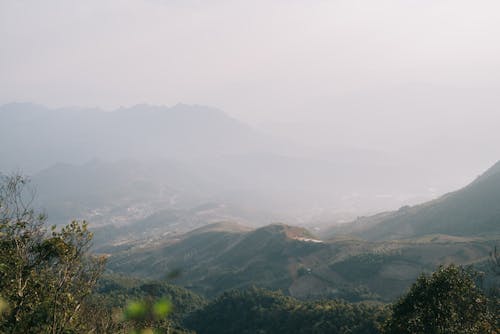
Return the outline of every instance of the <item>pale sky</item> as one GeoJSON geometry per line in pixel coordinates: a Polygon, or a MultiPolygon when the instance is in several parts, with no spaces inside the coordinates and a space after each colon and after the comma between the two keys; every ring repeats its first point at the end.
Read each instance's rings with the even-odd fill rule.
{"type": "Polygon", "coordinates": [[[500,142],[500,4],[499,0],[330,0],[205,1],[183,0],[94,0],[76,1],[0,0],[0,104],[16,101],[38,103],[50,106],[98,106],[108,109],[140,103],[171,105],[181,102],[214,106],[241,120],[303,141],[328,145],[338,143],[364,147],[423,150],[430,147],[445,148],[467,147],[467,151],[457,152],[458,156],[478,151],[486,162],[500,159],[500,151],[495,142],[500,142]]]}

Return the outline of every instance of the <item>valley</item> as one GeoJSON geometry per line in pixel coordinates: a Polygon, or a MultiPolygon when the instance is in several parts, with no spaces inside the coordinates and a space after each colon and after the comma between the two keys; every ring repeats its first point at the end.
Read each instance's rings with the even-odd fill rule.
{"type": "Polygon", "coordinates": [[[105,0],[67,1],[0,0],[0,334],[500,334],[500,31],[500,1],[441,0],[329,1],[240,1],[105,0]]]}
{"type": "MultiPolygon", "coordinates": [[[[111,255],[108,262],[108,269],[112,272],[145,278],[162,279],[172,270],[180,273],[176,283],[209,297],[214,297],[227,290],[258,286],[273,290],[279,290],[294,297],[305,299],[330,297],[347,299],[351,301],[370,300],[388,302],[400,296],[421,273],[434,271],[439,265],[452,264],[484,266],[491,251],[500,239],[500,191],[500,165],[496,164],[467,187],[433,201],[412,207],[406,207],[392,213],[380,214],[327,230],[320,239],[307,229],[283,224],[275,224],[254,228],[231,222],[209,224],[186,233],[122,243],[115,248],[108,246],[107,250],[111,255]],[[475,219],[468,221],[463,211],[474,213],[475,219]],[[423,225],[428,221],[433,222],[434,226],[423,225]],[[371,236],[376,232],[375,236],[383,235],[384,239],[371,236]],[[446,217],[446,221],[442,223],[439,217],[446,217]],[[457,217],[455,222],[451,221],[451,217],[457,217]]],[[[152,225],[142,225],[135,229],[151,230],[152,225]]]]}
{"type": "MultiPolygon", "coordinates": [[[[429,183],[430,173],[408,183],[400,169],[405,164],[397,159],[384,162],[376,158],[367,165],[355,152],[337,160],[285,154],[279,141],[260,145],[268,139],[217,111],[185,105],[168,108],[138,106],[104,115],[99,112],[74,111],[71,117],[58,119],[59,111],[16,105],[0,107],[0,116],[21,127],[37,113],[48,122],[64,127],[76,120],[89,124],[91,119],[110,122],[115,116],[121,129],[112,134],[101,131],[102,153],[84,163],[63,154],[64,144],[55,155],[68,162],[43,167],[43,160],[37,160],[38,169],[26,184],[34,185],[32,205],[48,215],[56,231],[72,220],[88,221],[92,240],[88,250],[105,265],[87,306],[101,315],[97,319],[117,328],[123,326],[111,319],[114,309],[126,310],[133,299],[151,302],[162,295],[177,309],[168,321],[157,326],[173,326],[181,331],[189,327],[202,333],[222,330],[211,324],[211,309],[230,315],[234,311],[225,309],[228,304],[240,303],[239,312],[250,312],[263,328],[272,328],[264,313],[251,313],[250,306],[278,312],[282,330],[289,327],[294,316],[308,332],[312,321],[320,321],[341,334],[344,330],[331,321],[332,317],[361,332],[378,333],[389,316],[385,305],[394,305],[423,277],[457,265],[480,273],[481,289],[494,296],[500,277],[491,270],[492,252],[500,241],[500,161],[464,187],[435,198],[433,190],[426,194],[419,182],[429,183]],[[148,136],[144,133],[137,137],[145,145],[165,153],[154,158],[139,150],[127,158],[108,159],[117,152],[115,139],[134,122],[161,122],[194,134],[199,128],[193,125],[202,116],[203,122],[213,122],[213,128],[196,140],[205,140],[203,151],[212,151],[209,156],[199,155],[188,140],[163,151],[156,142],[178,141],[158,129],[148,136]],[[228,146],[223,140],[210,142],[211,131],[239,132],[240,137],[228,146]],[[11,111],[21,107],[34,110],[21,117],[11,111]],[[373,209],[401,205],[398,210],[381,212],[373,209]],[[174,154],[177,150],[195,152],[192,156],[174,154]],[[365,322],[350,313],[354,309],[365,318],[365,322]]],[[[232,325],[248,329],[254,326],[237,317],[232,325]]],[[[84,151],[88,141],[70,143],[84,151]]],[[[14,147],[6,151],[6,156],[20,154],[14,147]]],[[[29,145],[22,148],[31,156],[29,145]]]]}

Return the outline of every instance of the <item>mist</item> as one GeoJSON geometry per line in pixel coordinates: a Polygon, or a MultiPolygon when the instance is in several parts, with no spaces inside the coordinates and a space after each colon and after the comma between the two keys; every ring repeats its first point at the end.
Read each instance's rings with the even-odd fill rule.
{"type": "Polygon", "coordinates": [[[0,333],[217,333],[484,333],[498,330],[500,279],[500,2],[496,0],[204,0],[0,0],[0,333]]]}
{"type": "Polygon", "coordinates": [[[465,185],[500,158],[499,111],[500,66],[499,23],[495,14],[500,8],[496,1],[356,1],[210,1],[141,1],[86,1],[75,4],[58,1],[1,1],[0,6],[0,103],[5,111],[19,115],[27,109],[41,109],[44,121],[28,117],[33,126],[4,117],[2,126],[23,136],[2,138],[3,171],[19,169],[35,175],[61,162],[81,167],[93,159],[112,164],[129,159],[148,164],[169,161],[189,165],[190,174],[202,179],[205,201],[225,202],[237,198],[237,205],[251,211],[278,211],[281,215],[265,214],[263,221],[308,212],[349,213],[349,217],[431,199],[465,185]],[[157,126],[165,120],[150,117],[151,108],[175,109],[179,102],[201,110],[216,110],[224,124],[234,124],[222,131],[217,120],[210,124],[187,119],[181,128],[157,126]],[[133,118],[117,117],[133,109],[133,118]],[[356,202],[340,204],[345,198],[359,198],[356,202]],[[11,102],[36,103],[21,108],[11,102]],[[216,133],[221,136],[213,142],[205,141],[216,133]],[[169,128],[170,135],[160,135],[169,128]],[[175,144],[179,137],[184,145],[175,144]]]}

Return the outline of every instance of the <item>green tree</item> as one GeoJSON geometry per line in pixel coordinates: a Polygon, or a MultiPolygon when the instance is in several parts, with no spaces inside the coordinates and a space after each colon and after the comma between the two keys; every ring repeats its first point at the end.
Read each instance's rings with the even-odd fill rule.
{"type": "Polygon", "coordinates": [[[188,315],[183,322],[186,327],[199,333],[214,334],[236,333],[247,334],[260,333],[313,334],[328,333],[375,334],[379,333],[379,328],[386,318],[386,311],[384,307],[362,303],[351,304],[340,300],[325,300],[305,302],[280,293],[258,288],[252,288],[245,290],[234,290],[226,292],[210,302],[207,306],[188,315]]]}
{"type": "Polygon", "coordinates": [[[497,333],[499,329],[495,328],[494,317],[488,308],[488,300],[476,284],[476,273],[458,266],[451,265],[446,267],[441,267],[430,276],[423,275],[418,278],[411,288],[409,292],[393,305],[392,314],[385,326],[385,333],[423,333],[427,334],[462,333],[497,333]]]}
{"type": "Polygon", "coordinates": [[[69,333],[81,331],[86,325],[80,319],[83,301],[91,292],[103,269],[105,259],[92,256],[88,253],[92,236],[85,222],[73,222],[59,230],[53,226],[49,234],[45,228],[46,215],[36,213],[32,207],[34,193],[28,185],[28,180],[19,174],[10,176],[1,176],[0,185],[0,294],[9,306],[9,313],[0,320],[0,333],[69,333]]]}

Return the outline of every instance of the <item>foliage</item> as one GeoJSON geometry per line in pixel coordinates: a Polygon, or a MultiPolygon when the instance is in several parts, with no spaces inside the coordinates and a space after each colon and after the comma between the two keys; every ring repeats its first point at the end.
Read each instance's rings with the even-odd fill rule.
{"type": "Polygon", "coordinates": [[[431,276],[421,275],[413,285],[408,293],[392,306],[393,314],[386,324],[385,329],[386,333],[434,333],[438,334],[447,333],[498,333],[494,322],[493,315],[488,308],[488,301],[486,297],[476,285],[476,273],[454,265],[446,267],[441,267],[431,276]]]}
{"type": "Polygon", "coordinates": [[[390,254],[362,253],[347,258],[343,260],[330,265],[329,268],[339,273],[349,281],[359,281],[367,277],[372,277],[378,273],[384,265],[398,258],[398,256],[390,254]]]}
{"type": "Polygon", "coordinates": [[[3,176],[0,185],[0,293],[9,307],[9,314],[0,320],[0,333],[70,333],[82,330],[86,325],[81,320],[83,302],[91,292],[103,268],[104,259],[90,256],[88,252],[92,235],[88,230],[85,222],[73,222],[59,230],[53,227],[48,235],[45,226],[46,216],[35,212],[30,206],[33,199],[33,194],[28,186],[28,180],[19,174],[10,176],[3,176]]]}
{"type": "Polygon", "coordinates": [[[124,320],[130,323],[133,328],[132,333],[141,333],[145,332],[160,333],[159,328],[164,328],[166,333],[170,333],[170,323],[167,319],[167,315],[172,311],[172,305],[168,299],[164,298],[156,301],[150,300],[138,300],[129,302],[123,313],[124,320]]]}
{"type": "Polygon", "coordinates": [[[4,299],[0,297],[0,321],[6,312],[7,313],[9,309],[9,305],[8,304],[4,299]]]}
{"type": "Polygon", "coordinates": [[[291,297],[285,296],[281,293],[257,288],[251,288],[247,290],[235,290],[225,293],[213,301],[204,308],[186,317],[185,326],[201,334],[206,333],[324,333],[379,333],[378,328],[385,318],[386,313],[383,307],[364,304],[352,304],[336,300],[330,300],[310,302],[301,302],[291,297]]]}
{"type": "Polygon", "coordinates": [[[86,304],[88,317],[87,321],[95,328],[97,333],[108,333],[125,332],[139,328],[144,329],[154,327],[157,332],[182,333],[186,332],[180,324],[182,319],[188,314],[204,306],[207,302],[203,298],[185,289],[163,282],[146,280],[108,274],[104,274],[98,282],[94,293],[86,304]],[[164,316],[155,311],[155,305],[157,310],[166,306],[169,312],[164,316]],[[141,314],[147,315],[144,317],[137,316],[141,314]]]}
{"type": "Polygon", "coordinates": [[[131,300],[123,307],[111,308],[107,305],[100,302],[106,302],[106,297],[100,296],[97,299],[95,295],[92,300],[85,304],[86,310],[84,313],[88,326],[93,332],[101,334],[129,333],[133,334],[138,333],[151,333],[157,334],[164,333],[166,334],[189,333],[170,318],[174,308],[172,303],[167,298],[150,298],[131,300]]]}

